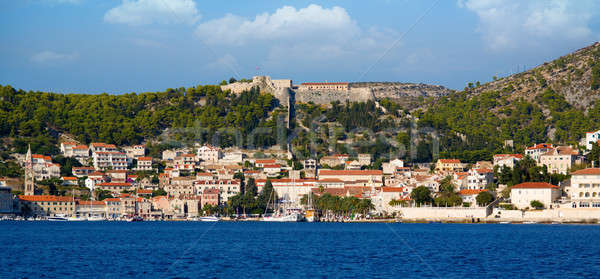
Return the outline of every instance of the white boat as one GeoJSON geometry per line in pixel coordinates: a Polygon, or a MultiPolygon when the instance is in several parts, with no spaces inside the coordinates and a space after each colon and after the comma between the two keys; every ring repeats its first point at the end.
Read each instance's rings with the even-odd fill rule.
{"type": "Polygon", "coordinates": [[[82,216],[71,216],[67,218],[67,221],[87,221],[87,218],[82,216]]]}
{"type": "Polygon", "coordinates": [[[511,224],[511,222],[507,221],[501,221],[503,222],[499,222],[499,224],[511,224]]]}
{"type": "Polygon", "coordinates": [[[208,222],[216,222],[220,221],[220,218],[215,216],[206,216],[202,217],[198,217],[199,221],[208,222]]]}
{"type": "Polygon", "coordinates": [[[60,214],[56,214],[58,215],[52,216],[47,218],[48,221],[67,221],[67,219],[64,215],[60,214]]]}
{"type": "Polygon", "coordinates": [[[523,224],[537,224],[537,222],[533,221],[525,221],[527,222],[523,222],[523,224]]]}
{"type": "Polygon", "coordinates": [[[99,216],[91,216],[86,220],[91,221],[106,221],[107,219],[103,217],[99,216]]]}
{"type": "Polygon", "coordinates": [[[267,216],[263,217],[262,221],[269,222],[300,222],[303,220],[303,216],[301,214],[295,213],[289,213],[291,214],[283,215],[267,216]]]}

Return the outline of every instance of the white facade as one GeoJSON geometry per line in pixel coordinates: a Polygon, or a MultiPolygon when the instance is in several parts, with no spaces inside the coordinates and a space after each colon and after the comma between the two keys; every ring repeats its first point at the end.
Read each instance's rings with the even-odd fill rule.
{"type": "Polygon", "coordinates": [[[382,164],[383,173],[386,174],[393,174],[395,173],[397,168],[403,168],[404,166],[404,161],[399,159],[394,159],[394,160],[382,164]]]}
{"type": "Polygon", "coordinates": [[[197,155],[199,159],[205,162],[217,162],[222,158],[223,154],[221,149],[217,147],[214,147],[209,145],[205,145],[197,149],[197,155]]]}
{"type": "Polygon", "coordinates": [[[570,196],[572,203],[572,207],[600,207],[600,168],[589,168],[574,172],[571,177],[570,196]]]}
{"type": "Polygon", "coordinates": [[[113,151],[97,151],[92,154],[94,168],[101,170],[109,169],[118,170],[126,170],[128,165],[128,161],[125,153],[113,151]]]}
{"type": "Polygon", "coordinates": [[[152,157],[138,157],[136,169],[142,171],[151,171],[152,169],[152,157]]]}
{"type": "Polygon", "coordinates": [[[495,154],[493,158],[493,165],[494,167],[498,166],[499,169],[502,169],[502,167],[506,167],[511,169],[514,168],[515,164],[523,158],[524,157],[520,154],[495,154]]]}
{"type": "Polygon", "coordinates": [[[467,189],[478,190],[485,189],[488,184],[492,183],[494,179],[493,175],[493,171],[490,169],[471,169],[468,171],[467,182],[467,189]]]}
{"type": "Polygon", "coordinates": [[[586,148],[588,151],[592,149],[592,143],[600,141],[600,130],[593,132],[588,132],[586,133],[585,144],[586,148]]]}
{"type": "Polygon", "coordinates": [[[510,193],[511,203],[520,209],[531,207],[531,202],[535,200],[539,201],[544,204],[545,207],[550,207],[561,195],[561,191],[559,187],[547,183],[541,182],[526,182],[513,186],[510,193]]]}

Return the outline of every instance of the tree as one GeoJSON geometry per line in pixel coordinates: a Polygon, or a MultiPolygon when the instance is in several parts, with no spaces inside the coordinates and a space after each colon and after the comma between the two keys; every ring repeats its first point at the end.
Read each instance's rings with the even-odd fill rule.
{"type": "Polygon", "coordinates": [[[237,80],[233,77],[232,76],[229,80],[229,84],[235,83],[237,80]]]}
{"type": "Polygon", "coordinates": [[[537,209],[539,209],[544,208],[544,204],[541,202],[537,200],[532,200],[530,203],[531,207],[537,209]]]}
{"type": "Polygon", "coordinates": [[[486,206],[492,202],[493,200],[493,195],[488,191],[481,191],[476,197],[476,201],[479,206],[486,206]]]}
{"type": "Polygon", "coordinates": [[[431,192],[428,187],[422,186],[421,186],[414,188],[410,195],[412,200],[413,200],[419,205],[433,202],[433,200],[431,196],[431,192]]]}
{"type": "Polygon", "coordinates": [[[96,190],[96,199],[100,201],[101,201],[107,198],[113,198],[112,192],[111,192],[107,190],[96,190]]]}
{"type": "Polygon", "coordinates": [[[161,196],[165,196],[169,194],[162,188],[158,188],[160,189],[154,190],[152,192],[152,197],[161,196]]]}

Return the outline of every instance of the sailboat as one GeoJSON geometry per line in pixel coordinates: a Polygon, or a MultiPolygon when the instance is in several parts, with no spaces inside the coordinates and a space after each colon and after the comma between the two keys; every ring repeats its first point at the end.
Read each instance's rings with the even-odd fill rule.
{"type": "Polygon", "coordinates": [[[75,205],[74,194],[74,190],[73,188],[72,195],[72,200],[75,210],[71,216],[67,217],[67,221],[86,221],[87,219],[87,218],[83,216],[79,216],[76,212],[76,208],[77,208],[75,205]]]}
{"type": "Polygon", "coordinates": [[[274,188],[269,197],[269,201],[265,210],[265,215],[262,219],[262,221],[269,222],[299,222],[303,220],[302,214],[295,212],[287,212],[280,207],[281,206],[276,206],[276,200],[274,197],[275,193],[274,188]],[[273,198],[273,208],[275,212],[269,216],[266,216],[267,212],[271,198],[273,198]]]}
{"type": "Polygon", "coordinates": [[[310,191],[307,197],[308,199],[307,211],[306,209],[305,214],[305,218],[307,222],[313,222],[317,221],[316,216],[316,212],[313,207],[313,193],[311,192],[310,191]]]}

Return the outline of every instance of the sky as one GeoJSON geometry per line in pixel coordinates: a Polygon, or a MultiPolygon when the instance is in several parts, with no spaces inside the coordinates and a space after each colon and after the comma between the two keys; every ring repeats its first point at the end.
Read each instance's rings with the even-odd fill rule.
{"type": "Polygon", "coordinates": [[[238,79],[261,75],[293,80],[297,84],[302,82],[375,81],[391,81],[435,84],[461,90],[468,82],[492,80],[493,76],[506,76],[554,59],[600,40],[600,0],[458,0],[281,1],[114,0],[20,0],[0,2],[0,32],[3,42],[0,46],[0,84],[28,90],[67,93],[122,93],[160,91],[167,89],[217,83],[232,76],[238,79]]]}

